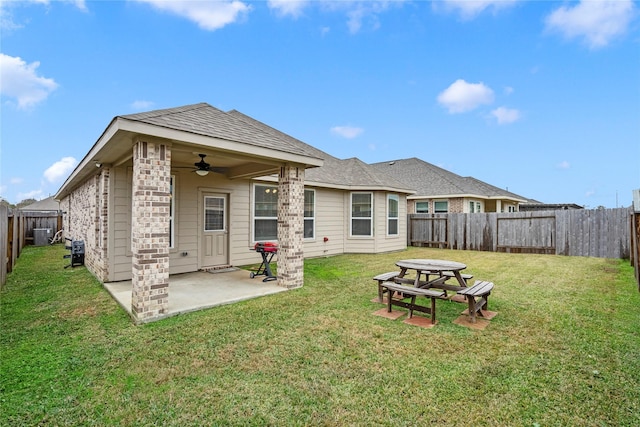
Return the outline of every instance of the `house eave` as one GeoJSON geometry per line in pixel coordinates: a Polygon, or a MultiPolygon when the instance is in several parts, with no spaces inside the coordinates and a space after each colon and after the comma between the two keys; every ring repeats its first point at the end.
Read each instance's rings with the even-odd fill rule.
{"type": "Polygon", "coordinates": [[[223,139],[130,120],[122,117],[115,117],[82,160],[65,181],[55,195],[54,199],[60,201],[70,193],[73,189],[96,171],[95,163],[108,164],[107,156],[115,163],[117,159],[126,158],[131,155],[131,143],[135,137],[158,139],[183,144],[191,144],[237,155],[258,159],[270,164],[298,164],[306,168],[323,166],[324,161],[319,158],[263,147],[252,145],[246,143],[223,139]],[[113,144],[109,150],[109,142],[113,144]]]}

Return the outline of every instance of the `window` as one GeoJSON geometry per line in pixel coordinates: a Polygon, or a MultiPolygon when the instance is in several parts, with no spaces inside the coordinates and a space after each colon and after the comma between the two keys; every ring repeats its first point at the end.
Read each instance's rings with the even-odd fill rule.
{"type": "Polygon", "coordinates": [[[482,212],[481,205],[481,203],[476,201],[470,201],[469,204],[469,212],[472,213],[478,213],[482,212]]]}
{"type": "Polygon", "coordinates": [[[424,201],[420,202],[416,202],[415,207],[416,214],[417,213],[429,213],[429,202],[427,201],[424,201]]]}
{"type": "Polygon", "coordinates": [[[261,185],[256,184],[254,187],[254,241],[277,240],[277,186],[261,185]]]}
{"type": "Polygon", "coordinates": [[[373,217],[372,215],[373,211],[372,207],[373,203],[372,193],[351,193],[351,236],[373,236],[373,217]]]}
{"type": "MultiPolygon", "coordinates": [[[[254,187],[254,241],[277,240],[277,228],[278,190],[277,186],[256,184],[254,187]]],[[[315,237],[315,191],[304,189],[304,239],[311,239],[315,237]]]]}
{"type": "Polygon", "coordinates": [[[169,247],[172,248],[174,247],[174,228],[175,220],[174,222],[175,214],[175,202],[174,204],[175,196],[175,177],[173,174],[170,178],[170,183],[169,206],[169,247]]]}
{"type": "Polygon", "coordinates": [[[304,189],[304,239],[313,239],[315,236],[315,190],[308,190],[304,189]]]}
{"type": "Polygon", "coordinates": [[[225,201],[224,197],[205,196],[205,202],[204,213],[205,217],[204,226],[206,231],[225,231],[225,220],[224,216],[225,212],[225,201]]]}
{"type": "Polygon", "coordinates": [[[434,204],[434,213],[448,213],[448,201],[435,201],[434,204]]]}
{"type": "Polygon", "coordinates": [[[389,194],[387,198],[387,204],[388,208],[387,211],[387,219],[388,225],[387,230],[387,234],[395,236],[399,234],[398,232],[399,224],[398,226],[399,218],[399,199],[398,195],[393,194],[389,194]]]}

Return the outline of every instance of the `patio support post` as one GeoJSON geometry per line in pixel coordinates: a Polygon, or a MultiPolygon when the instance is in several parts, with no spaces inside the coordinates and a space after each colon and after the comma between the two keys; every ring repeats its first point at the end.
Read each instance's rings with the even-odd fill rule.
{"type": "Polygon", "coordinates": [[[110,167],[104,166],[96,178],[96,192],[95,196],[96,200],[95,235],[95,263],[93,269],[97,277],[102,281],[108,281],[109,276],[108,265],[109,254],[108,249],[109,204],[110,184],[110,167]]]}
{"type": "Polygon", "coordinates": [[[170,180],[171,154],[169,145],[137,140],[133,147],[132,219],[131,241],[132,249],[132,315],[137,323],[142,323],[162,316],[168,312],[170,215],[170,180]]]}
{"type": "Polygon", "coordinates": [[[303,272],[304,260],[303,243],[304,221],[304,180],[305,168],[292,165],[286,165],[280,168],[278,194],[278,256],[277,269],[278,285],[288,288],[294,288],[303,286],[303,272]]]}

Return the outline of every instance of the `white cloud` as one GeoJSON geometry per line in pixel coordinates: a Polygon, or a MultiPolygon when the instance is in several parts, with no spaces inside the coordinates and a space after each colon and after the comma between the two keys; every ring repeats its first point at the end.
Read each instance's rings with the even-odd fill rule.
{"type": "Polygon", "coordinates": [[[495,11],[513,6],[518,0],[446,0],[442,3],[436,2],[433,3],[434,7],[439,8],[442,4],[446,10],[451,10],[459,12],[461,17],[466,20],[469,20],[474,18],[484,11],[491,8],[495,11]]]}
{"type": "Polygon", "coordinates": [[[472,110],[483,104],[491,104],[494,99],[494,94],[492,89],[482,83],[469,83],[461,79],[458,79],[446,89],[438,95],[437,100],[440,104],[446,107],[450,114],[467,112],[472,110]]]}
{"type": "Polygon", "coordinates": [[[349,9],[347,12],[347,26],[351,34],[355,34],[358,33],[366,22],[368,28],[372,30],[378,30],[381,26],[379,15],[385,12],[391,7],[399,5],[402,6],[402,0],[397,1],[372,1],[350,2],[343,2],[349,9]]]}
{"type": "Polygon", "coordinates": [[[568,169],[570,168],[570,164],[568,161],[564,160],[556,165],[558,169],[568,169]]]}
{"type": "Polygon", "coordinates": [[[521,113],[516,109],[511,109],[504,107],[500,107],[491,111],[491,115],[497,119],[498,124],[507,124],[512,123],[518,121],[521,117],[521,113]]]}
{"type": "Polygon", "coordinates": [[[269,8],[275,11],[278,15],[283,16],[290,16],[296,18],[302,15],[303,9],[307,6],[308,2],[307,0],[268,0],[267,4],[269,8]]]}
{"type": "Polygon", "coordinates": [[[44,175],[47,180],[52,183],[56,182],[65,177],[74,169],[77,164],[76,158],[71,157],[64,157],[45,170],[44,175]]]}
{"type": "Polygon", "coordinates": [[[150,101],[140,100],[136,100],[131,104],[131,108],[137,111],[142,111],[150,109],[155,105],[154,102],[150,101]]]}
{"type": "MultiPolygon", "coordinates": [[[[333,13],[345,13],[347,18],[346,24],[348,29],[351,34],[356,34],[363,28],[371,29],[375,31],[381,27],[379,15],[391,8],[404,5],[405,0],[345,0],[341,1],[331,0],[267,0],[267,6],[279,16],[289,16],[293,18],[297,18],[303,14],[305,9],[312,7],[316,7],[324,12],[333,13]]],[[[323,36],[328,30],[328,26],[321,29],[323,36]]]]}
{"type": "Polygon", "coordinates": [[[19,177],[14,177],[10,179],[10,184],[14,185],[18,185],[23,183],[24,181],[24,179],[19,177]]]}
{"type": "MultiPolygon", "coordinates": [[[[39,0],[13,1],[0,1],[0,28],[4,31],[13,31],[24,27],[24,25],[19,23],[14,22],[12,13],[14,8],[32,4],[38,4],[47,6],[52,2],[49,0],[39,0]]],[[[85,0],[63,0],[62,3],[69,3],[74,5],[79,9],[86,12],[89,9],[87,9],[85,0]]]]}
{"type": "Polygon", "coordinates": [[[213,1],[166,0],[134,0],[136,1],[149,4],[157,9],[171,13],[188,19],[194,22],[202,29],[211,31],[216,30],[241,19],[251,10],[251,6],[237,0],[213,1]]]}
{"type": "Polygon", "coordinates": [[[504,94],[506,95],[510,95],[514,92],[514,88],[509,86],[506,86],[504,89],[504,94]]]}
{"type": "Polygon", "coordinates": [[[0,93],[4,96],[11,98],[15,98],[19,109],[27,109],[32,107],[46,99],[52,91],[53,91],[59,86],[53,79],[38,76],[36,72],[40,64],[38,61],[28,64],[19,57],[13,57],[0,53],[0,93]]]}
{"type": "Polygon", "coordinates": [[[610,43],[612,39],[625,33],[635,14],[635,7],[632,0],[581,0],[579,4],[572,6],[562,6],[551,13],[545,20],[547,30],[559,32],[569,39],[578,38],[583,38],[590,48],[598,48],[603,47],[610,43]]]}
{"type": "Polygon", "coordinates": [[[364,129],[358,127],[346,126],[335,126],[330,129],[331,133],[348,139],[352,139],[357,137],[364,132],[364,129]]]}

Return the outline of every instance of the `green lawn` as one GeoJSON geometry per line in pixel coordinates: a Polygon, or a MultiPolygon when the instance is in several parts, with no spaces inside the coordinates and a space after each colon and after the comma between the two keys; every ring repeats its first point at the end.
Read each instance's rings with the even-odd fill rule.
{"type": "Polygon", "coordinates": [[[64,269],[64,246],[25,248],[1,295],[0,330],[0,424],[9,426],[34,425],[304,425],[341,426],[345,425],[548,426],[640,426],[640,296],[628,261],[556,256],[505,254],[413,248],[397,253],[378,255],[349,255],[305,261],[305,286],[301,289],[136,326],[85,268],[64,269]],[[452,302],[438,300],[438,325],[425,329],[372,315],[381,305],[370,302],[378,294],[373,275],[394,269],[394,261],[403,258],[440,258],[463,262],[474,277],[495,282],[489,308],[499,313],[485,330],[473,330],[452,323],[465,307],[452,302]]]}

